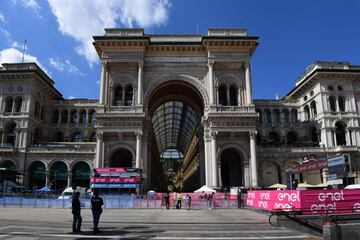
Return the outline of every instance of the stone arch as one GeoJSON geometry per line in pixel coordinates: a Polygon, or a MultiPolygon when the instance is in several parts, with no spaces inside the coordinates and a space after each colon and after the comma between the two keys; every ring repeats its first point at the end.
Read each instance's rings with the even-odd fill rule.
{"type": "Polygon", "coordinates": [[[165,76],[149,81],[150,83],[146,90],[144,97],[144,105],[145,109],[149,109],[149,102],[150,98],[154,91],[156,89],[162,85],[162,84],[170,82],[176,80],[180,81],[184,81],[186,83],[190,84],[190,86],[197,90],[197,91],[201,97],[204,107],[205,109],[209,104],[209,97],[206,90],[203,85],[198,79],[194,77],[181,74],[170,74],[165,76]]]}
{"type": "Polygon", "coordinates": [[[120,86],[124,87],[124,86],[129,84],[134,85],[137,83],[137,79],[133,76],[129,74],[121,73],[123,74],[118,74],[110,75],[109,87],[112,88],[113,88],[116,86],[120,86]]]}
{"type": "Polygon", "coordinates": [[[56,160],[52,162],[51,165],[49,163],[50,179],[50,185],[52,185],[51,187],[56,190],[60,190],[66,187],[67,186],[68,176],[69,167],[68,163],[65,162],[60,160],[56,160]]]}
{"type": "Polygon", "coordinates": [[[114,153],[120,149],[125,149],[131,153],[132,161],[132,165],[136,164],[135,163],[135,159],[136,155],[135,150],[132,146],[124,143],[120,144],[116,144],[109,149],[108,150],[107,156],[105,158],[107,161],[107,165],[110,166],[111,162],[111,158],[114,153]]]}
{"type": "Polygon", "coordinates": [[[238,147],[231,147],[229,146],[219,151],[218,156],[218,160],[221,167],[221,178],[222,186],[228,188],[234,186],[240,186],[244,185],[245,181],[244,176],[244,154],[240,151],[238,147]]]}
{"type": "Polygon", "coordinates": [[[40,160],[35,160],[28,164],[27,171],[29,178],[29,184],[32,188],[37,189],[42,187],[45,186],[46,182],[46,175],[47,170],[46,163],[40,160]]]}
{"type": "Polygon", "coordinates": [[[16,161],[15,161],[11,159],[3,159],[5,160],[1,160],[0,163],[0,168],[16,169],[17,169],[17,165],[16,161]]]}
{"type": "Polygon", "coordinates": [[[242,88],[244,87],[242,83],[241,78],[237,75],[229,73],[225,73],[227,74],[222,74],[218,76],[216,76],[216,85],[225,84],[229,86],[234,85],[238,88],[242,88]]]}
{"type": "Polygon", "coordinates": [[[86,161],[82,160],[78,160],[80,161],[75,161],[70,164],[71,169],[70,167],[69,171],[71,172],[72,176],[72,185],[75,186],[79,186],[88,188],[89,186],[89,181],[90,179],[92,166],[86,161]]]}

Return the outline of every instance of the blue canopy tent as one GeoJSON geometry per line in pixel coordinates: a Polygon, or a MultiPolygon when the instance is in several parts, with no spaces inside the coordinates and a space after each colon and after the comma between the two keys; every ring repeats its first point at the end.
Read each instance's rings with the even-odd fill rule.
{"type": "Polygon", "coordinates": [[[44,186],[43,188],[32,191],[35,193],[50,193],[54,191],[47,186],[44,186]]]}

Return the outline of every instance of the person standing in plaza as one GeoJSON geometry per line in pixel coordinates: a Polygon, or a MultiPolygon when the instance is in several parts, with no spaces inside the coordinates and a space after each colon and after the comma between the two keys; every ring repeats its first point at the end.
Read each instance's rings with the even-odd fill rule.
{"type": "Polygon", "coordinates": [[[179,209],[181,209],[182,201],[182,196],[180,192],[177,194],[177,204],[176,208],[179,209]]]}
{"type": "Polygon", "coordinates": [[[91,199],[91,206],[93,217],[93,222],[94,226],[93,231],[95,233],[101,232],[100,231],[98,227],[100,216],[102,213],[103,200],[100,196],[99,198],[99,192],[95,190],[91,199]]]}
{"type": "Polygon", "coordinates": [[[72,203],[72,211],[73,217],[72,232],[75,233],[81,233],[81,225],[82,221],[81,212],[81,207],[79,198],[80,196],[80,192],[76,192],[73,194],[72,203]]]}
{"type": "Polygon", "coordinates": [[[165,196],[164,197],[165,201],[166,209],[169,209],[170,205],[170,197],[169,192],[166,192],[165,196]]]}
{"type": "Polygon", "coordinates": [[[186,196],[186,198],[187,210],[190,210],[191,206],[191,197],[188,193],[186,196]]]}

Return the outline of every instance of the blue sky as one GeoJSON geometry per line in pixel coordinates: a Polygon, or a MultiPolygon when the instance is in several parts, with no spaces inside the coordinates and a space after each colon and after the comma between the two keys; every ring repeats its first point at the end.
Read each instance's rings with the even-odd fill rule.
{"type": "Polygon", "coordinates": [[[36,61],[55,80],[57,89],[67,98],[98,98],[100,72],[98,59],[91,45],[92,35],[102,35],[104,27],[144,27],[146,33],[189,34],[206,33],[208,28],[217,27],[239,27],[248,29],[248,35],[260,36],[260,43],[252,59],[252,73],[254,98],[274,98],[276,93],[283,96],[294,87],[296,78],[312,63],[317,60],[349,61],[354,64],[360,64],[360,1],[354,0],[337,1],[333,0],[279,0],[275,1],[257,0],[245,1],[233,0],[85,0],[5,0],[0,2],[0,63],[21,61],[22,42],[27,39],[26,61],[36,61]]]}

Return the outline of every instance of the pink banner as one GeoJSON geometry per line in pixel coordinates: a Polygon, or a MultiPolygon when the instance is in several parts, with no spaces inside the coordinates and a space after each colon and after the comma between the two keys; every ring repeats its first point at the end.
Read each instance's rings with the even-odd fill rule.
{"type": "Polygon", "coordinates": [[[102,173],[105,172],[125,172],[127,171],[123,168],[95,168],[96,172],[102,173]]]}
{"type": "Polygon", "coordinates": [[[103,177],[101,178],[91,178],[91,183],[140,183],[141,181],[141,179],[139,178],[121,178],[123,177],[117,178],[107,177],[103,177]]]}
{"type": "Polygon", "coordinates": [[[251,206],[255,208],[265,209],[271,211],[277,210],[290,211],[300,211],[304,214],[347,213],[360,212],[360,190],[269,190],[267,191],[249,191],[247,195],[247,206],[251,206]]]}

